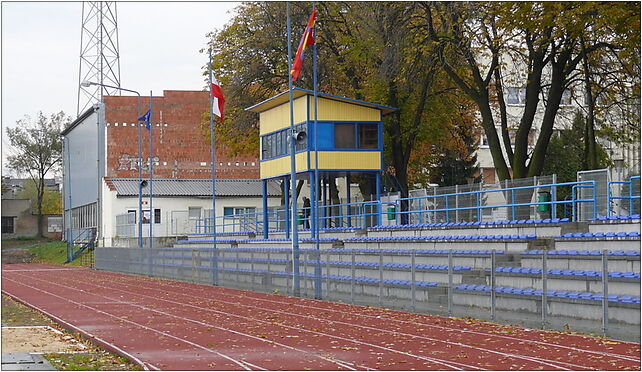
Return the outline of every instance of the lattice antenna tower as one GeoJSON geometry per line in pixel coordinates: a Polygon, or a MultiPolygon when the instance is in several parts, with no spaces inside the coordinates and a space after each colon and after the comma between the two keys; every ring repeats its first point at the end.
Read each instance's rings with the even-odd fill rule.
{"type": "Polygon", "coordinates": [[[88,81],[120,87],[120,67],[118,34],[116,2],[83,2],[82,11],[81,40],[78,93],[77,116],[82,113],[93,104],[102,101],[103,95],[120,95],[120,90],[94,85],[85,88],[80,84],[84,81],[88,81]]]}

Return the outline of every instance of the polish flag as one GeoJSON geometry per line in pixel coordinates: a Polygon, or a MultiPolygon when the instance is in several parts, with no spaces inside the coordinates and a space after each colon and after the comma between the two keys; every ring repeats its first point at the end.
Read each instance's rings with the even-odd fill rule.
{"type": "Polygon", "coordinates": [[[219,83],[218,82],[215,77],[212,76],[211,92],[210,92],[213,99],[213,105],[212,110],[214,114],[220,117],[220,121],[223,122],[224,118],[224,111],[225,99],[219,83]]]}

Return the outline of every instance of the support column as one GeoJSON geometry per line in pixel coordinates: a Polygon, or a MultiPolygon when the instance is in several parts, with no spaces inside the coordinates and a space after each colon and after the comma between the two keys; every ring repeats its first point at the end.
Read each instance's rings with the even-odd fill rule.
{"type": "Polygon", "coordinates": [[[310,221],[308,222],[310,227],[311,238],[315,238],[318,233],[316,230],[316,215],[317,213],[316,208],[317,204],[316,193],[316,185],[315,172],[309,172],[309,178],[311,206],[310,221]]]}
{"type": "Polygon", "coordinates": [[[346,172],[346,184],[347,206],[347,225],[348,227],[352,227],[351,220],[351,204],[350,206],[351,200],[350,177],[350,172],[346,172]]]}
{"type": "Polygon", "coordinates": [[[376,225],[380,226],[382,223],[382,210],[381,199],[380,190],[381,180],[381,176],[380,172],[376,172],[376,179],[375,186],[376,184],[375,197],[377,204],[376,225]]]}
{"type": "MultiPolygon", "coordinates": [[[[325,174],[322,178],[322,198],[323,200],[322,204],[324,208],[323,209],[324,212],[321,217],[326,217],[327,213],[327,198],[326,200],[327,194],[327,182],[325,174]]],[[[328,219],[324,218],[320,224],[322,228],[328,227],[326,226],[327,220],[328,219]]]]}
{"type": "Polygon", "coordinates": [[[286,239],[290,239],[290,179],[287,175],[284,178],[284,192],[285,196],[284,200],[285,208],[285,227],[286,239]]]}
{"type": "Polygon", "coordinates": [[[267,180],[262,180],[263,211],[263,237],[264,239],[268,239],[268,232],[269,228],[268,217],[268,201],[267,180]]]}

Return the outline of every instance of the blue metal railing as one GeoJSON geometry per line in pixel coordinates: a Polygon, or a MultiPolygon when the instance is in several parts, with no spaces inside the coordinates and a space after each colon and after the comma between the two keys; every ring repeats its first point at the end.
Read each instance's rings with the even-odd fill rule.
{"type": "Polygon", "coordinates": [[[640,180],[640,176],[631,176],[628,181],[612,181],[608,182],[608,188],[607,203],[609,210],[609,217],[612,213],[617,214],[612,208],[612,202],[615,200],[629,200],[629,205],[628,214],[634,214],[635,200],[640,200],[639,189],[633,185],[634,180],[640,180]],[[614,196],[612,192],[612,185],[628,185],[628,195],[622,195],[618,196],[614,196]],[[633,194],[637,190],[638,195],[633,194]]]}
{"type": "MultiPolygon", "coordinates": [[[[579,207],[587,206],[593,218],[597,218],[597,195],[596,180],[574,182],[550,183],[526,186],[508,187],[486,190],[479,190],[404,198],[400,198],[389,202],[373,201],[354,202],[319,206],[319,224],[321,229],[342,227],[349,228],[363,228],[380,224],[382,219],[389,224],[411,224],[412,218],[422,222],[429,220],[435,222],[452,222],[452,214],[459,212],[470,212],[459,214],[456,219],[469,222],[482,221],[484,211],[505,208],[511,220],[532,218],[532,213],[547,213],[554,219],[556,206],[561,205],[572,211],[572,217],[574,221],[580,220],[579,207]],[[556,187],[571,186],[571,196],[562,200],[556,200],[556,187]],[[529,217],[517,216],[521,209],[528,207],[529,217]],[[500,193],[496,203],[488,203],[489,196],[500,193]],[[544,212],[532,212],[531,207],[547,206],[544,212]],[[549,198],[540,200],[536,191],[550,194],[549,198]],[[405,203],[409,206],[405,211],[400,207],[405,203]],[[583,196],[581,190],[591,190],[583,196]]],[[[253,232],[259,235],[264,230],[263,212],[259,210],[245,213],[216,217],[217,232],[253,232]]],[[[270,231],[285,231],[288,237],[290,230],[288,214],[286,208],[269,208],[266,228],[270,231]]],[[[297,227],[302,231],[312,225],[310,207],[299,208],[297,227]]],[[[211,218],[197,219],[196,231],[200,233],[211,233],[214,225],[211,218]]],[[[631,195],[613,198],[635,200],[641,196],[631,195]]],[[[638,175],[625,183],[631,183],[638,175]]]]}
{"type": "MultiPolygon", "coordinates": [[[[596,200],[597,198],[595,181],[590,180],[588,181],[544,184],[529,186],[512,187],[488,190],[478,190],[465,192],[404,198],[396,199],[395,204],[396,221],[398,224],[400,220],[399,216],[406,215],[410,216],[416,214],[422,216],[432,214],[436,220],[437,213],[443,212],[445,221],[443,222],[450,222],[450,212],[457,211],[475,211],[475,215],[476,221],[481,221],[481,217],[483,209],[508,208],[511,210],[511,219],[515,220],[517,207],[548,205],[551,212],[556,205],[570,203],[575,208],[582,203],[591,203],[593,207],[593,218],[597,216],[596,200]],[[553,190],[558,186],[573,185],[573,194],[571,200],[554,200],[551,193],[551,201],[521,202],[516,202],[515,197],[516,191],[523,190],[549,189],[553,190]],[[481,201],[483,197],[492,193],[502,193],[510,198],[510,203],[487,205],[482,205],[481,201]],[[467,196],[476,201],[475,206],[453,207],[449,206],[449,197],[462,197],[467,196]],[[418,205],[425,205],[425,208],[402,211],[399,206],[405,201],[409,202],[416,201],[426,201],[418,205]],[[588,188],[592,190],[592,198],[584,199],[577,198],[575,192],[575,188],[588,188]],[[439,207],[440,203],[444,207],[439,207]]],[[[574,212],[574,220],[577,216],[574,212]]],[[[528,193],[532,197],[533,193],[528,193]]]]}

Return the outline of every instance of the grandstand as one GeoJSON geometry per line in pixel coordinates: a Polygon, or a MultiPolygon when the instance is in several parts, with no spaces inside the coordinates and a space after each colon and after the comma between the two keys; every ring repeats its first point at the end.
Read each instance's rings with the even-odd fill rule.
{"type": "MultiPolygon", "coordinates": [[[[323,299],[444,315],[472,317],[538,328],[568,329],[638,341],[640,337],[640,215],[633,214],[624,216],[596,217],[586,221],[576,221],[566,218],[419,223],[407,225],[383,224],[367,227],[332,227],[320,230],[318,251],[308,230],[301,230],[300,269],[301,296],[314,297],[316,285],[321,285],[323,299]]],[[[271,231],[268,239],[258,238],[254,231],[244,230],[217,234],[215,251],[211,233],[196,233],[177,241],[173,246],[149,250],[103,248],[96,251],[96,264],[99,269],[142,274],[207,284],[212,283],[213,271],[217,272],[219,285],[267,292],[291,294],[293,275],[292,249],[284,231],[271,231]]]]}

